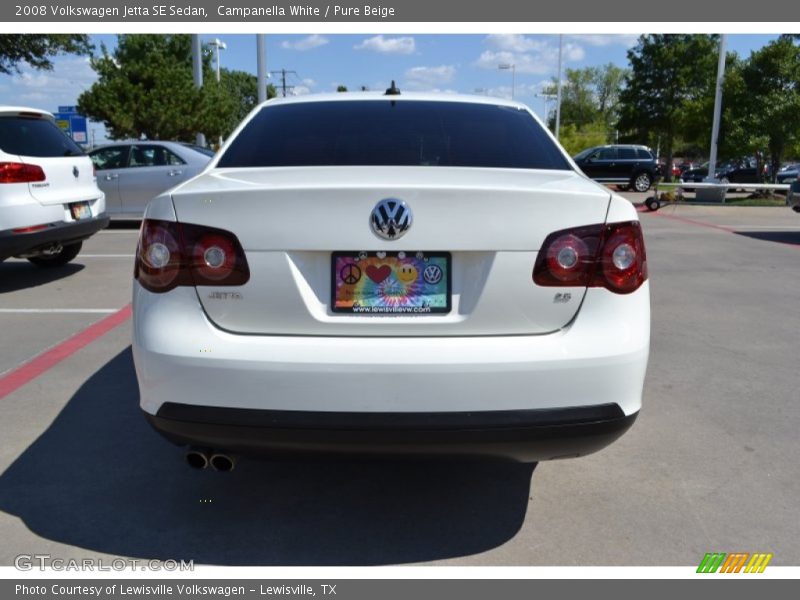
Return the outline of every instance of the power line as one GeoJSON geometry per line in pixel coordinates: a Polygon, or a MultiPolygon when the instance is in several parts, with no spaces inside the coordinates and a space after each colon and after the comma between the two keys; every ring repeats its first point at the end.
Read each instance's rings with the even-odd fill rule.
{"type": "Polygon", "coordinates": [[[287,85],[286,80],[287,74],[293,74],[299,78],[299,77],[296,71],[292,70],[280,69],[282,70],[270,71],[271,74],[280,74],[281,78],[281,84],[282,96],[286,98],[287,90],[292,90],[295,86],[291,85],[287,85]]]}

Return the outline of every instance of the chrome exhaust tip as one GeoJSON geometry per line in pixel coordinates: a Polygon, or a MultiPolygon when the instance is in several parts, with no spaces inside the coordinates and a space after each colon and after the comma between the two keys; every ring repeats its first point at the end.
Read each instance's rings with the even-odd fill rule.
{"type": "Polygon", "coordinates": [[[206,469],[209,465],[209,459],[207,453],[201,449],[191,448],[186,451],[185,458],[187,465],[194,469],[201,470],[206,469]]]}
{"type": "Polygon", "coordinates": [[[209,461],[214,470],[222,472],[229,472],[235,469],[236,463],[236,459],[232,456],[221,453],[217,453],[212,455],[209,461]]]}

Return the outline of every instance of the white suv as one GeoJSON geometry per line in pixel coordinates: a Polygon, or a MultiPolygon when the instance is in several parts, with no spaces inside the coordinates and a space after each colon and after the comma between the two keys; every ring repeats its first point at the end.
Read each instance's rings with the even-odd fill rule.
{"type": "Polygon", "coordinates": [[[631,426],[640,408],[650,333],[649,286],[644,244],[634,205],[584,176],[537,118],[523,104],[482,97],[398,93],[393,87],[385,94],[337,94],[271,100],[255,109],[202,174],[153,200],[146,210],[137,252],[133,298],[133,349],[143,409],[151,424],[173,442],[189,447],[188,463],[196,467],[232,468],[234,453],[288,451],[471,454],[539,460],[577,456],[599,450],[631,426]]]}
{"type": "Polygon", "coordinates": [[[79,253],[83,240],[108,225],[109,220],[105,213],[105,197],[97,186],[92,162],[76,144],[56,126],[52,114],[33,108],[0,106],[0,261],[13,256],[26,258],[35,265],[46,267],[63,265],[75,258],[79,253]]]}

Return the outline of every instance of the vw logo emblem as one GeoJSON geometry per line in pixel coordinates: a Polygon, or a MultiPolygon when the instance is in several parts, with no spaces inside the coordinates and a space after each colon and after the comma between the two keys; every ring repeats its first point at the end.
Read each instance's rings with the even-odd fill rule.
{"type": "Polygon", "coordinates": [[[79,169],[75,166],[73,166],[72,173],[75,178],[78,178],[79,176],[79,169]]]}
{"type": "Polygon", "coordinates": [[[394,198],[388,198],[380,201],[374,208],[371,215],[370,222],[373,230],[378,237],[388,240],[394,240],[403,236],[411,226],[413,218],[411,210],[405,202],[394,198]]]}

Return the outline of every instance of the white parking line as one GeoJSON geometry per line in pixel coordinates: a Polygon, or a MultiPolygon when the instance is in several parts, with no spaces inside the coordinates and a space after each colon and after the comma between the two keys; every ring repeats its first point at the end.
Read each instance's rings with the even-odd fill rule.
{"type": "Polygon", "coordinates": [[[760,225],[738,224],[733,225],[720,225],[720,227],[725,227],[733,229],[763,229],[786,230],[800,230],[800,226],[786,225],[760,225]]]}
{"type": "Polygon", "coordinates": [[[0,308],[0,314],[108,314],[117,312],[120,309],[65,309],[53,308],[31,309],[4,309],[0,308]]]}

